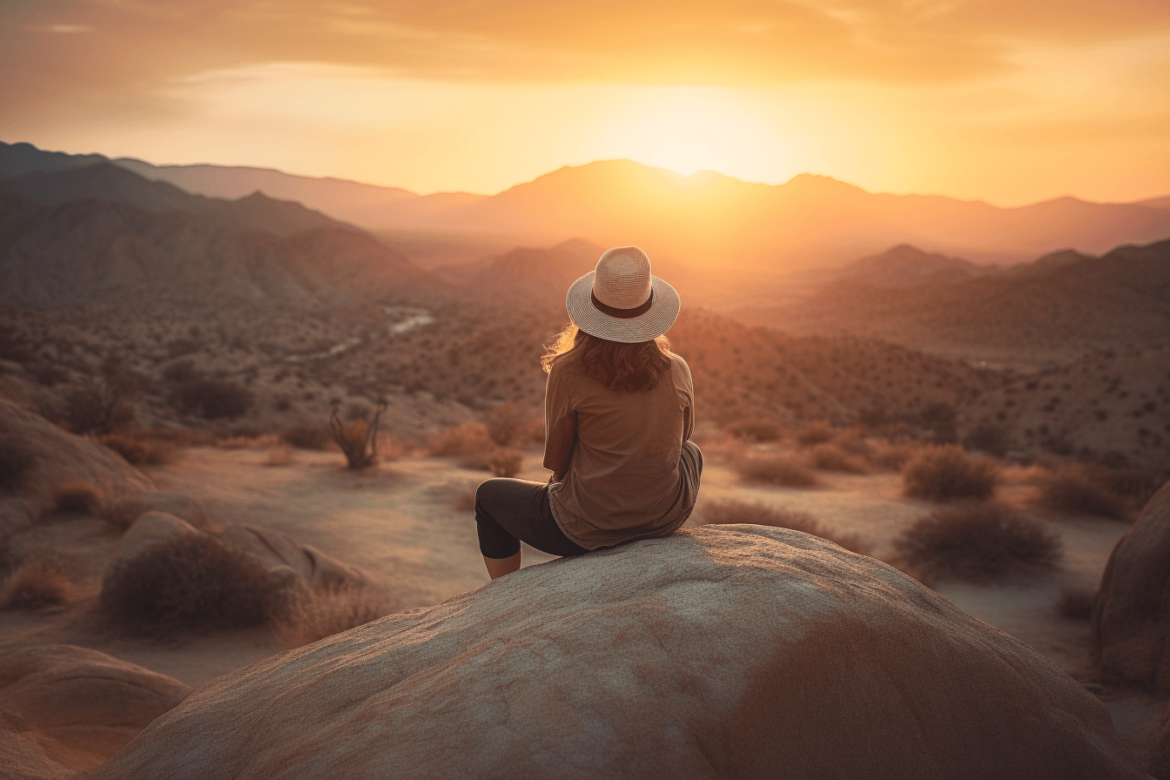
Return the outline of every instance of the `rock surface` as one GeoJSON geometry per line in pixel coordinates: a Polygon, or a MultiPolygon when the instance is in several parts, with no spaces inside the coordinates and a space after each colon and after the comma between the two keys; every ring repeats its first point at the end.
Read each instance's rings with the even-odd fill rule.
{"type": "Polygon", "coordinates": [[[192,535],[199,535],[203,533],[180,518],[158,511],[148,511],[137,519],[127,530],[122,537],[117,558],[110,565],[111,569],[120,562],[134,558],[153,545],[192,535]]]}
{"type": "Polygon", "coordinates": [[[308,545],[299,544],[286,535],[269,529],[250,526],[234,525],[226,528],[219,536],[220,541],[229,546],[258,557],[270,571],[291,569],[297,576],[313,587],[327,587],[347,582],[356,582],[365,579],[360,571],[337,560],[308,545]]]}
{"type": "Polygon", "coordinates": [[[203,506],[197,501],[186,494],[166,491],[146,491],[134,497],[134,502],[142,507],[144,511],[157,511],[176,517],[196,528],[205,529],[209,527],[209,519],[203,506]]]}
{"type": "Polygon", "coordinates": [[[0,656],[0,705],[8,714],[0,731],[0,756],[10,753],[28,769],[24,774],[14,773],[12,777],[54,777],[67,770],[86,771],[102,763],[125,745],[150,722],[182,701],[193,690],[183,683],[90,649],[67,645],[29,647],[0,656]]]}
{"type": "Polygon", "coordinates": [[[474,777],[851,778],[1140,778],[1103,705],[1049,661],[1020,642],[976,620],[888,566],[799,532],[756,525],[700,529],[531,567],[434,607],[393,616],[247,667],[207,684],[153,724],[92,776],[93,780],[144,778],[456,778],[474,777]]]}
{"type": "Polygon", "coordinates": [[[64,483],[81,481],[90,483],[108,496],[154,490],[148,478],[108,449],[65,431],[36,414],[31,413],[10,402],[0,399],[0,439],[13,439],[23,447],[34,465],[24,477],[17,494],[31,504],[30,509],[33,515],[50,504],[54,490],[64,483]]]}
{"type": "Polygon", "coordinates": [[[1119,540],[1111,554],[1101,579],[1092,620],[1092,648],[1094,659],[1103,670],[1161,692],[1170,691],[1170,482],[1157,492],[1144,509],[1133,527],[1119,540]]]}

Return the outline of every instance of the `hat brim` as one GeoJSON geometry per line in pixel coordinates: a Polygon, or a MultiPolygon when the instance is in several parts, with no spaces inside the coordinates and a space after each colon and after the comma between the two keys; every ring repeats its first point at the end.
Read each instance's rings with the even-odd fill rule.
{"type": "Polygon", "coordinates": [[[637,343],[649,341],[667,332],[677,319],[681,305],[678,293],[671,285],[657,277],[651,276],[652,300],[650,310],[634,318],[618,318],[603,313],[594,306],[591,299],[595,272],[589,272],[574,282],[570,287],[566,296],[566,308],[571,321],[581,330],[599,338],[620,343],[637,343]]]}

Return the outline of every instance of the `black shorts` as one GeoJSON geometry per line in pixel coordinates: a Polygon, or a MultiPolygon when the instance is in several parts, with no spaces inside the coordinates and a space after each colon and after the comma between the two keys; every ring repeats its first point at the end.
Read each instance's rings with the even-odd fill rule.
{"type": "Polygon", "coordinates": [[[565,536],[553,517],[549,501],[548,484],[516,479],[497,478],[484,481],[476,491],[475,512],[481,553],[484,557],[495,559],[509,558],[519,552],[521,541],[545,553],[565,557],[590,552],[565,536]]]}

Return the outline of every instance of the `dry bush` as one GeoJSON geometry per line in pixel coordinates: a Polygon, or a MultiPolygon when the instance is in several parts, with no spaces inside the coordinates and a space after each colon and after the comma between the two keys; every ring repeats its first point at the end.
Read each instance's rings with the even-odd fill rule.
{"type": "Polygon", "coordinates": [[[54,494],[54,511],[58,513],[80,514],[94,516],[99,516],[102,512],[105,502],[105,498],[101,490],[89,482],[79,481],[72,481],[59,486],[54,494]]]}
{"type": "Polygon", "coordinates": [[[34,465],[33,455],[24,444],[13,438],[0,439],[0,491],[16,491],[20,489],[26,476],[32,469],[34,465]]]}
{"type": "Polygon", "coordinates": [[[872,547],[861,535],[850,533],[838,533],[824,527],[811,514],[776,507],[757,502],[749,502],[736,499],[724,499],[708,502],[702,506],[701,515],[704,524],[751,524],[792,529],[828,540],[848,550],[862,554],[868,554],[872,547]]]}
{"type": "Polygon", "coordinates": [[[970,450],[979,450],[1001,458],[1009,449],[1009,438],[1007,430],[1001,426],[997,426],[986,423],[981,423],[969,432],[962,442],[963,446],[970,450]]]}
{"type": "Polygon", "coordinates": [[[320,451],[330,449],[333,444],[333,438],[328,426],[317,424],[301,424],[287,428],[281,432],[280,438],[292,447],[299,449],[320,451]]]}
{"type": "Polygon", "coordinates": [[[475,422],[466,422],[460,425],[448,428],[434,438],[430,445],[430,455],[437,457],[480,454],[488,453],[495,448],[487,429],[483,424],[475,422]]]}
{"type": "Polygon", "coordinates": [[[296,462],[293,448],[285,444],[269,449],[263,465],[275,467],[288,466],[296,462]]]}
{"type": "Polygon", "coordinates": [[[379,460],[377,442],[380,417],[387,405],[380,403],[372,420],[368,421],[361,417],[344,422],[339,418],[338,406],[334,405],[330,418],[330,430],[334,439],[346,457],[348,469],[362,469],[375,465],[379,460]]]}
{"type": "Polygon", "coordinates": [[[500,405],[489,408],[484,414],[485,427],[491,440],[500,447],[506,447],[520,443],[521,433],[531,417],[530,413],[522,406],[516,403],[505,403],[500,405]]]}
{"type": "Polygon", "coordinates": [[[903,488],[906,496],[938,501],[947,501],[967,499],[986,500],[993,496],[998,477],[998,468],[993,461],[985,459],[971,459],[963,449],[956,445],[932,445],[920,449],[902,468],[903,488]]]}
{"type": "Polygon", "coordinates": [[[774,485],[779,486],[804,488],[818,486],[819,481],[815,474],[794,458],[783,456],[741,456],[734,461],[734,468],[740,480],[746,483],[774,485]]]}
{"type": "Polygon", "coordinates": [[[1033,574],[1054,568],[1061,557],[1061,544],[1058,536],[1045,524],[1006,505],[995,503],[968,502],[940,509],[918,520],[894,540],[894,548],[909,571],[925,581],[948,578],[977,582],[984,582],[1006,577],[1033,574]]]}
{"type": "Polygon", "coordinates": [[[812,447],[805,456],[808,462],[813,468],[821,470],[857,474],[868,473],[868,468],[865,462],[861,458],[849,454],[835,444],[820,444],[812,447]]]}
{"type": "Polygon", "coordinates": [[[523,463],[523,455],[520,451],[511,449],[502,449],[494,451],[488,457],[488,467],[494,476],[498,477],[513,478],[521,471],[523,463]]]}
{"type": "Polygon", "coordinates": [[[147,428],[138,430],[138,436],[155,442],[168,444],[176,448],[202,446],[208,446],[215,443],[215,438],[212,434],[202,431],[195,431],[188,428],[147,428]]]}
{"type": "Polygon", "coordinates": [[[279,445],[280,439],[277,435],[263,434],[244,433],[217,437],[213,442],[217,448],[230,450],[253,449],[265,449],[279,445]]]}
{"type": "Polygon", "coordinates": [[[136,436],[125,433],[111,433],[95,438],[99,443],[115,452],[132,465],[164,465],[174,461],[176,453],[174,445],[166,441],[136,436]]]}
{"type": "Polygon", "coordinates": [[[801,446],[812,446],[829,442],[833,437],[833,433],[829,422],[824,420],[820,420],[806,423],[795,435],[796,442],[801,446]]]}
{"type": "Polygon", "coordinates": [[[1073,586],[1065,586],[1060,592],[1056,606],[1058,614],[1066,618],[1076,620],[1090,620],[1095,606],[1096,591],[1092,588],[1073,586]]]}
{"type": "Polygon", "coordinates": [[[285,618],[289,613],[293,598],[292,589],[268,572],[259,560],[245,553],[228,547],[211,536],[198,534],[158,543],[147,548],[137,556],[117,562],[103,580],[100,601],[109,619],[130,632],[146,636],[165,637],[188,631],[239,628],[270,624],[285,618]]]}
{"type": "Polygon", "coordinates": [[[783,426],[775,420],[749,418],[731,422],[724,427],[725,432],[737,439],[751,442],[762,443],[779,441],[783,436],[783,426]]]}
{"type": "Polygon", "coordinates": [[[1037,504],[1062,513],[1077,515],[1093,515],[1128,522],[1131,518],[1129,509],[1123,499],[1114,493],[1095,470],[1082,466],[1065,466],[1042,479],[1037,504]]]}
{"type": "Polygon", "coordinates": [[[99,379],[91,379],[66,393],[61,406],[54,415],[64,427],[77,434],[106,434],[121,430],[132,424],[137,415],[130,401],[140,393],[140,383],[136,378],[126,374],[116,374],[99,379]]]}
{"type": "Polygon", "coordinates": [[[376,620],[390,613],[389,599],[384,589],[363,581],[346,581],[315,588],[302,587],[278,626],[279,633],[294,646],[306,645],[376,620]]]}
{"type": "Polygon", "coordinates": [[[60,556],[49,552],[39,552],[28,556],[15,566],[0,588],[0,609],[22,609],[29,610],[57,606],[72,600],[77,593],[69,575],[75,564],[60,556]]]}

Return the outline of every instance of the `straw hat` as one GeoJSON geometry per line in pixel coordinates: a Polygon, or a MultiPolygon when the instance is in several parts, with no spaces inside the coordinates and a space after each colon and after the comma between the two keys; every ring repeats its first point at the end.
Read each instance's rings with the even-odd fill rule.
{"type": "Polygon", "coordinates": [[[649,341],[665,333],[675,323],[680,307],[680,299],[674,288],[660,278],[652,276],[649,258],[639,247],[630,246],[610,249],[601,256],[594,271],[582,276],[571,285],[566,296],[566,306],[570,319],[580,330],[602,339],[622,343],[636,343],[649,341]]]}

